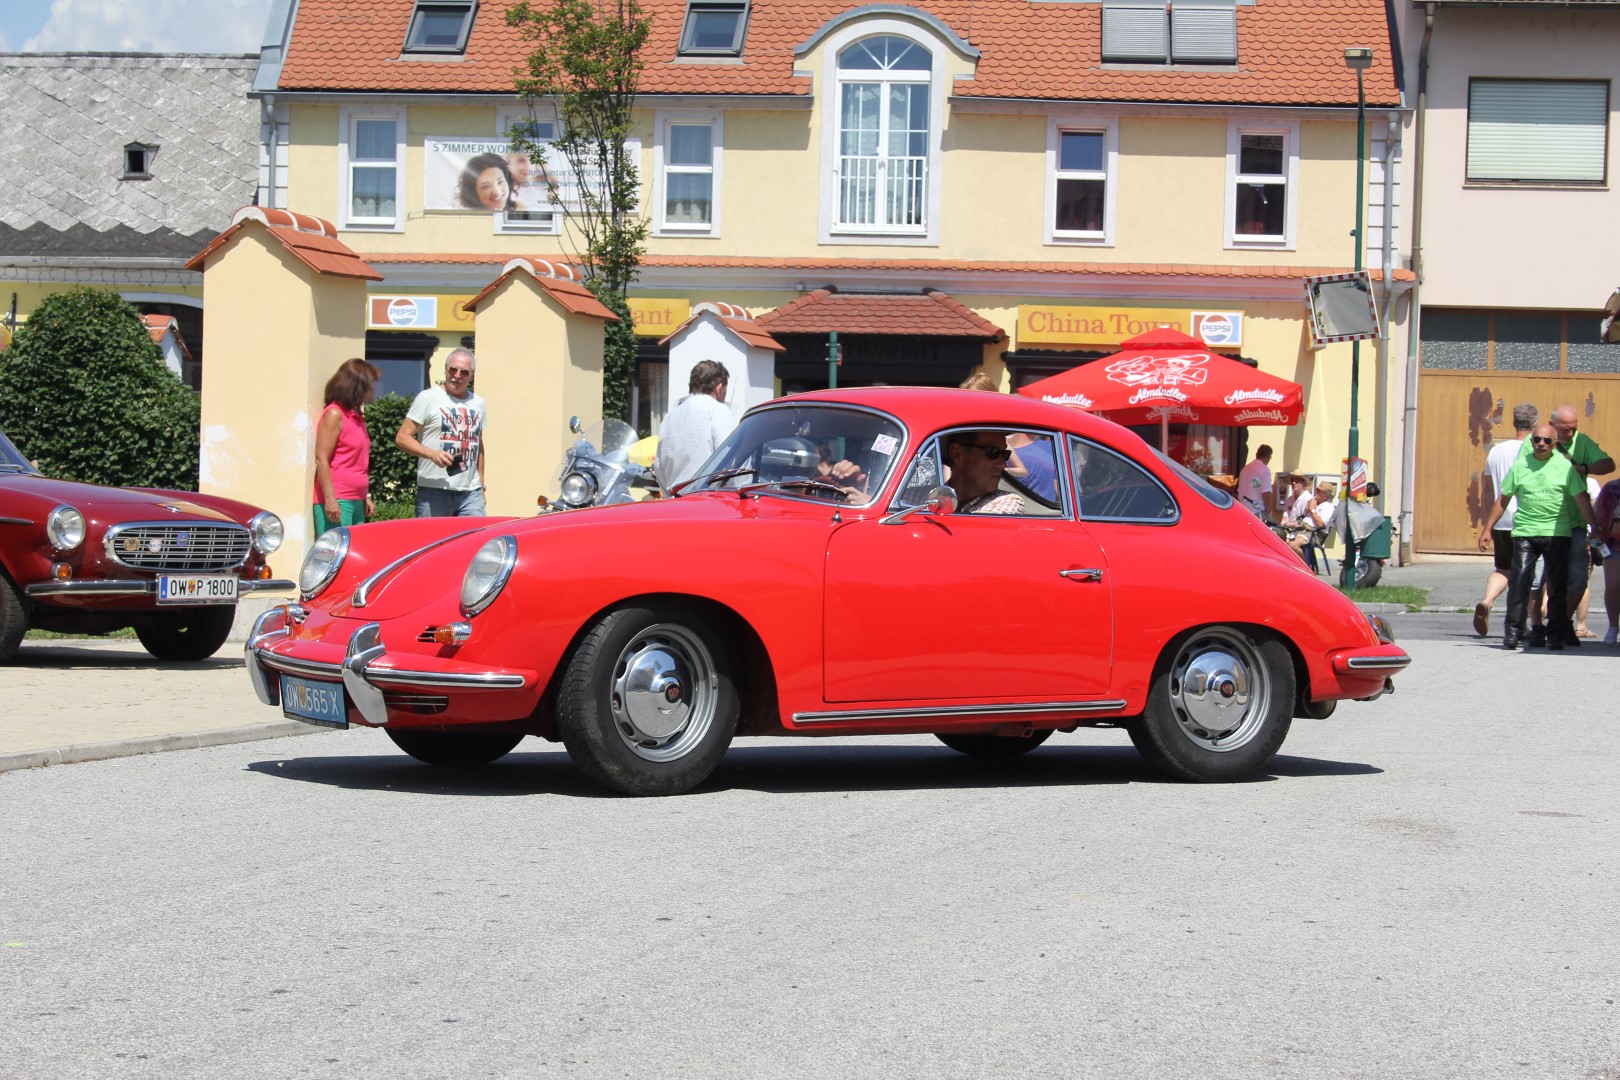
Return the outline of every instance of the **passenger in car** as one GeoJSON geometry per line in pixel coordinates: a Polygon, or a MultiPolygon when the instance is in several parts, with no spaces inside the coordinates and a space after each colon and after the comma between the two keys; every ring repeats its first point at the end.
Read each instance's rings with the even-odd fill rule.
{"type": "Polygon", "coordinates": [[[1006,436],[992,431],[969,431],[950,434],[944,441],[944,453],[952,473],[952,482],[959,500],[956,513],[983,514],[1021,514],[1025,512],[1024,498],[1015,492],[1000,490],[1000,482],[1012,453],[1006,444],[1006,436]]]}

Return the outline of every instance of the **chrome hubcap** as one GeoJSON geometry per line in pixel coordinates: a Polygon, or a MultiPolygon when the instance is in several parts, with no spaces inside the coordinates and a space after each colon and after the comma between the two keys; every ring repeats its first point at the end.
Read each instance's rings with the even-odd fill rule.
{"type": "Polygon", "coordinates": [[[678,625],[658,624],[642,632],[622,649],[614,669],[610,704],[615,727],[625,744],[637,755],[649,761],[670,761],[685,755],[709,730],[715,714],[716,674],[713,659],[702,640],[678,625]]]}
{"type": "Polygon", "coordinates": [[[1264,664],[1248,642],[1233,634],[1202,634],[1185,645],[1173,668],[1170,689],[1172,707],[1182,733],[1193,743],[1208,750],[1221,752],[1234,750],[1248,743],[1259,731],[1269,708],[1270,687],[1264,664]]]}

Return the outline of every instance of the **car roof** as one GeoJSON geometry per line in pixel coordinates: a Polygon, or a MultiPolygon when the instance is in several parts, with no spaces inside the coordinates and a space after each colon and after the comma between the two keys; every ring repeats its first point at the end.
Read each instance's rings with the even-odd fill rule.
{"type": "Polygon", "coordinates": [[[929,431],[963,423],[993,426],[1060,428],[1107,442],[1138,441],[1137,436],[1115,424],[1076,409],[1013,394],[934,387],[863,387],[813,391],[767,402],[763,407],[794,403],[839,404],[860,405],[891,413],[916,430],[929,431]]]}

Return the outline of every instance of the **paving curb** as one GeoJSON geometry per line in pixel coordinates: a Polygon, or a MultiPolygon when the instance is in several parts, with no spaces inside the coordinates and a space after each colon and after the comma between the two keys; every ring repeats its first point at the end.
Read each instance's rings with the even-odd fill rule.
{"type": "Polygon", "coordinates": [[[325,733],[320,729],[295,721],[277,721],[193,733],[156,735],[40,750],[21,751],[0,755],[0,773],[23,769],[101,760],[175,750],[193,749],[300,735],[325,733]]]}

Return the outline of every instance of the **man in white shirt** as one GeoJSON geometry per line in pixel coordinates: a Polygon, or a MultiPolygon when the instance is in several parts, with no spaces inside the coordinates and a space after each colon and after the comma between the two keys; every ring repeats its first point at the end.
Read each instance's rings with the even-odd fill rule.
{"type": "Polygon", "coordinates": [[[446,358],[445,381],[416,395],[395,437],[395,445],[418,459],[416,517],[484,516],[486,512],[484,475],[487,455],[487,407],[484,399],[471,389],[476,363],[473,352],[457,348],[446,358]]]}
{"type": "MultiPolygon", "coordinates": [[[[1489,632],[1489,615],[1492,605],[1508,586],[1513,554],[1512,531],[1517,501],[1511,499],[1492,530],[1494,565],[1488,577],[1483,599],[1475,606],[1473,626],[1479,636],[1487,636],[1489,632]]],[[[1489,479],[1488,506],[1499,498],[1504,477],[1520,455],[1526,439],[1538,421],[1538,411],[1535,405],[1526,403],[1515,407],[1512,414],[1514,435],[1494,442],[1487,456],[1485,472],[1489,479]]],[[[1532,631],[1542,623],[1539,595],[1531,609],[1532,631]]]]}
{"type": "Polygon", "coordinates": [[[1269,445],[1263,443],[1256,451],[1255,458],[1241,470],[1238,480],[1238,496],[1241,502],[1264,521],[1272,521],[1275,513],[1275,499],[1272,476],[1269,466],[1273,451],[1269,445]]]}
{"type": "Polygon", "coordinates": [[[729,373],[724,364],[704,359],[693,367],[689,380],[689,392],[665,418],[660,428],[655,472],[666,495],[676,486],[698,475],[700,468],[737,424],[737,419],[725,402],[729,384],[729,373]]]}

